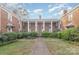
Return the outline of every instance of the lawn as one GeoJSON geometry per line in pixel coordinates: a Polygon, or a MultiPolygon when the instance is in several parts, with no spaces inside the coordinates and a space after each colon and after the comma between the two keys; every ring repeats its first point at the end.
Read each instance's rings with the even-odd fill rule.
{"type": "Polygon", "coordinates": [[[32,39],[21,39],[13,43],[2,46],[0,46],[0,55],[27,55],[31,53],[31,50],[34,43],[34,40],[32,39]]]}
{"type": "Polygon", "coordinates": [[[47,38],[46,37],[45,42],[47,45],[49,52],[54,55],[76,55],[74,54],[79,55],[79,42],[75,42],[65,41],[61,39],[57,39],[47,38]]]}

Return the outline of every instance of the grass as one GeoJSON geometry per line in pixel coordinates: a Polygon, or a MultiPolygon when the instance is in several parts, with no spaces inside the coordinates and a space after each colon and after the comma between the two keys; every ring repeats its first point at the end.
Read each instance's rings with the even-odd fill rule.
{"type": "Polygon", "coordinates": [[[45,43],[46,43],[50,53],[54,55],[79,55],[79,42],[75,42],[65,41],[61,39],[57,39],[47,38],[45,39],[45,43]]]}
{"type": "Polygon", "coordinates": [[[31,50],[34,43],[34,40],[30,39],[23,39],[19,40],[13,43],[2,46],[0,46],[0,55],[27,55],[31,53],[31,50]]]}

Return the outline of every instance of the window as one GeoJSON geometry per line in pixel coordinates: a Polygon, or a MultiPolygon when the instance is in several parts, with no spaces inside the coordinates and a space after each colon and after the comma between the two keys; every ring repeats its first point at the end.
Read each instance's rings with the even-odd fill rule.
{"type": "Polygon", "coordinates": [[[50,24],[48,30],[49,28],[49,32],[51,32],[51,26],[50,24]]]}
{"type": "Polygon", "coordinates": [[[68,21],[71,22],[72,20],[73,15],[71,14],[69,14],[68,17],[68,21]]]}
{"type": "Polygon", "coordinates": [[[11,23],[12,21],[12,16],[9,12],[8,14],[8,19],[11,23]]]}
{"type": "Polygon", "coordinates": [[[12,32],[12,28],[7,28],[8,33],[9,32],[12,32]]]}

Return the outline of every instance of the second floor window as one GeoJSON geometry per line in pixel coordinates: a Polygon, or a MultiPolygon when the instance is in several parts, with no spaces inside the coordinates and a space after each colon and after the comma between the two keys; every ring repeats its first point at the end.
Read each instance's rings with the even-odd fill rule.
{"type": "Polygon", "coordinates": [[[71,22],[72,20],[73,14],[69,14],[68,17],[68,21],[71,22]]]}
{"type": "Polygon", "coordinates": [[[12,21],[12,16],[9,12],[8,17],[8,19],[11,23],[12,21]]]}

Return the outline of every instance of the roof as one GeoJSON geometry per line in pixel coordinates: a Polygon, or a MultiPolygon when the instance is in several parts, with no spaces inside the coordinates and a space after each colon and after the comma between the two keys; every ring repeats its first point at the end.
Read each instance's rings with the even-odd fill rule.
{"type": "Polygon", "coordinates": [[[74,9],[75,11],[78,7],[79,9],[79,5],[78,5],[76,6],[75,6],[72,10],[68,12],[64,15],[61,17],[61,18],[68,14],[72,12],[74,12],[74,9]]]}
{"type": "Polygon", "coordinates": [[[40,19],[42,20],[36,19],[28,19],[30,20],[25,20],[22,22],[27,22],[28,21],[33,22],[37,21],[42,22],[42,21],[49,22],[53,21],[54,22],[59,22],[59,20],[51,19],[40,19]]]}
{"type": "Polygon", "coordinates": [[[19,18],[19,16],[14,13],[9,9],[1,5],[0,8],[7,12],[8,13],[12,14],[10,15],[17,17],[15,18],[19,18]]]}
{"type": "Polygon", "coordinates": [[[66,26],[73,26],[73,23],[70,23],[66,26]]]}

